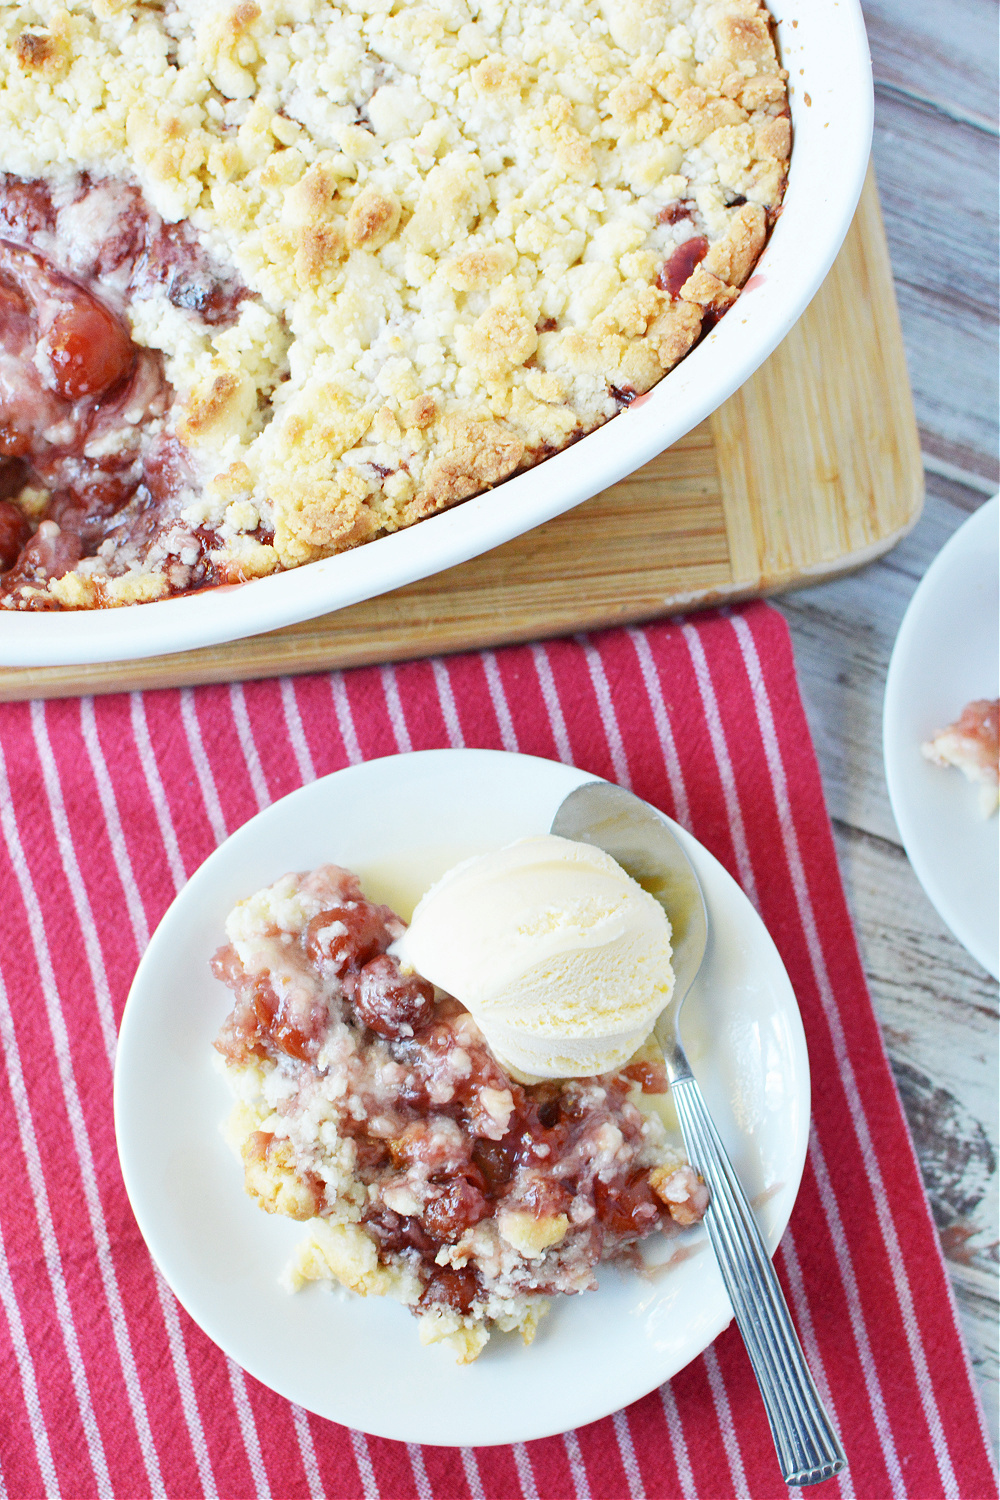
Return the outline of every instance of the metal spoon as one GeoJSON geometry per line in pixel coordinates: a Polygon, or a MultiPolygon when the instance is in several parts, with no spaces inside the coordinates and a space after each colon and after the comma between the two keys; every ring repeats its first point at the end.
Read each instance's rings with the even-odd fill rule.
{"type": "Polygon", "coordinates": [[[788,1485],[805,1486],[830,1478],[846,1467],[846,1457],[818,1396],[756,1220],[709,1113],[680,1042],[678,1024],[681,1005],[701,965],[708,937],[707,913],[700,884],[684,850],[668,824],[652,808],[618,786],[593,781],[576,789],[562,802],[551,825],[552,834],[592,844],[604,850],[665,906],[673,927],[675,986],[672,1000],[656,1024],[655,1034],[663,1051],[669,1083],[689,1160],[709,1187],[712,1196],[704,1221],[764,1402],[783,1476],[788,1485]]]}

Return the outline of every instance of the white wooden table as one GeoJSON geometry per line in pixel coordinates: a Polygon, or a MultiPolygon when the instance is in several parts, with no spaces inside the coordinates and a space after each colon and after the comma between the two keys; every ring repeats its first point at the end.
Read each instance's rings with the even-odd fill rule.
{"type": "Polygon", "coordinates": [[[946,929],[917,883],[900,842],[888,802],[881,757],[881,708],[888,659],[905,607],[933,557],[966,516],[999,487],[997,458],[997,10],[995,0],[864,0],[876,78],[875,156],[927,473],[927,500],[923,516],[912,534],[883,560],[848,578],[785,596],[778,602],[792,630],[800,679],[822,771],[842,868],[868,979],[932,1204],[995,1448],[998,1440],[998,987],[946,929]]]}

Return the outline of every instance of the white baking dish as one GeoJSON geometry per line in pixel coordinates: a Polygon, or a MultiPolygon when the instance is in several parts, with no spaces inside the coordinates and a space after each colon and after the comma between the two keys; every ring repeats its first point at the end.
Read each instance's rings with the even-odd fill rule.
{"type": "Polygon", "coordinates": [[[0,612],[0,664],[24,666],[100,662],[156,655],[220,643],[294,623],[373,597],[477,556],[569,509],[624,477],[684,435],[726,400],[781,342],[823,281],[845,237],[860,194],[870,152],[873,102],[870,60],[859,0],[786,0],[778,17],[779,45],[789,77],[794,143],[784,209],[749,285],[729,315],[649,395],[568,450],[490,491],[413,527],[338,556],[255,581],[134,607],[106,611],[24,614],[0,612]]]}

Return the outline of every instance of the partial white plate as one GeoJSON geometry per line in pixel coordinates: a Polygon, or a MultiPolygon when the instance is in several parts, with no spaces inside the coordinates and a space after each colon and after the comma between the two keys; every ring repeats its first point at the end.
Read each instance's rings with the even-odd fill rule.
{"type": "Polygon", "coordinates": [[[1000,977],[1000,880],[1000,833],[997,815],[985,820],[978,810],[978,789],[956,770],[937,767],[923,758],[919,745],[955,719],[969,700],[997,697],[1000,668],[998,581],[998,521],[1000,501],[997,497],[977,510],[951,538],[932,564],[913,597],[902,622],[889,665],[884,702],[883,741],[886,776],[892,808],[903,843],[918,880],[945,923],[971,954],[995,977],[1000,977]]]}
{"type": "MultiPolygon", "coordinates": [[[[219,1135],[232,1100],[212,1061],[212,1039],[230,1007],[231,994],[210,975],[208,964],[234,902],[286,872],[332,860],[358,870],[373,895],[407,904],[455,858],[548,829],[559,802],[590,775],[553,762],[490,751],[429,751],[374,761],[338,772],[293,794],[249,822],[206,861],[168,910],[140,964],[123,1017],[115,1078],[115,1119],[123,1175],[138,1224],[159,1267],[189,1314],[222,1349],[264,1384],[321,1416],[391,1439],[448,1445],[496,1444],[542,1437],[595,1420],[655,1388],[701,1352],[731,1320],[731,1309],[702,1230],[656,1244],[675,1261],[652,1275],[604,1270],[598,1292],[556,1303],[529,1350],[514,1336],[495,1336],[475,1366],[459,1368],[444,1350],[419,1345],[415,1320],[398,1304],[313,1286],[289,1296],[278,1282],[304,1227],[263,1214],[242,1192],[242,1170],[219,1135]]],[[[757,914],[730,876],[693,838],[678,830],[705,888],[711,937],[701,973],[684,1011],[684,1038],[711,1108],[752,1199],[772,1254],[791,1213],[804,1164],[809,1116],[809,1063],[795,998],[776,950],[757,914]]]]}

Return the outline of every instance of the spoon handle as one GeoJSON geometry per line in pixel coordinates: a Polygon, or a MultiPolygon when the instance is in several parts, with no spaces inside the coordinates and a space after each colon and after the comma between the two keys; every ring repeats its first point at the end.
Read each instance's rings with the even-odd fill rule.
{"type": "Polygon", "coordinates": [[[845,1455],[817,1394],[773,1268],[751,1208],[719,1136],[694,1077],[672,1080],[671,1090],[689,1159],[712,1192],[705,1223],[762,1395],[784,1479],[788,1485],[805,1486],[828,1479],[847,1466],[845,1455]]]}

